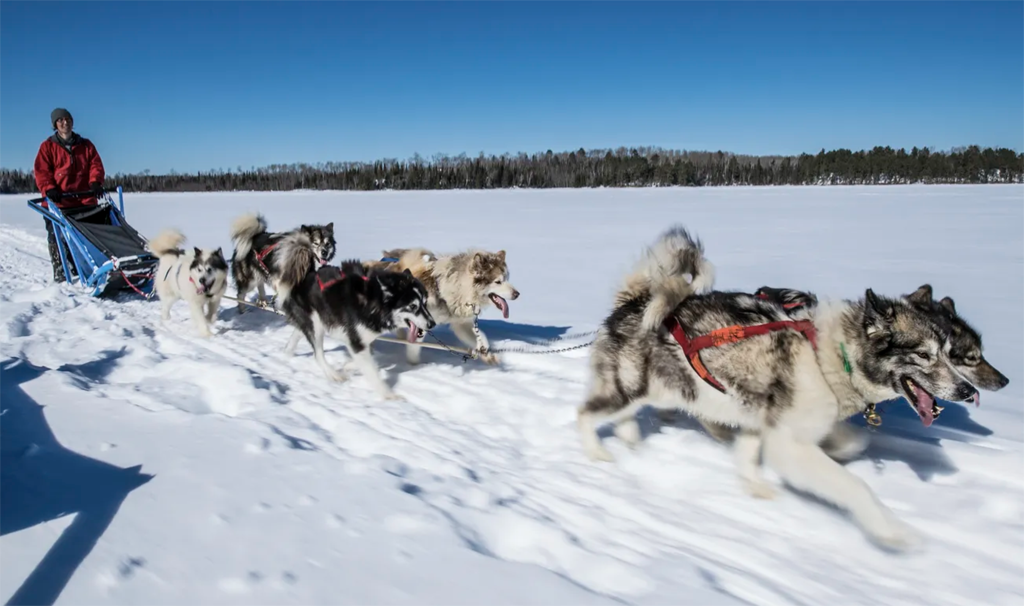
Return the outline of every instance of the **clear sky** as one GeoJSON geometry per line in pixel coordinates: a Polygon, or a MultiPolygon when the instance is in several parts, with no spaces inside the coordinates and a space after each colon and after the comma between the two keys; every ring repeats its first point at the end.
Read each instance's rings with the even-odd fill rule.
{"type": "Polygon", "coordinates": [[[966,144],[1024,149],[1024,7],[1023,2],[726,2],[588,3],[492,2],[218,2],[0,2],[0,167],[30,169],[40,142],[51,134],[49,112],[64,106],[75,116],[76,130],[96,143],[109,173],[150,171],[158,173],[257,167],[277,163],[407,159],[413,155],[539,152],[641,145],[755,154],[817,153],[818,149],[925,146],[942,150],[966,144]]]}

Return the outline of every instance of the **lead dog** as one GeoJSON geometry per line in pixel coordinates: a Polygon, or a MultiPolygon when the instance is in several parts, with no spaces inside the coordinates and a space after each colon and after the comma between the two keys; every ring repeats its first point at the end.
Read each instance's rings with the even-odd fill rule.
{"type": "Polygon", "coordinates": [[[712,292],[714,269],[704,256],[702,245],[680,227],[664,233],[627,278],[597,336],[592,349],[588,395],[578,410],[578,426],[584,451],[592,460],[613,460],[595,432],[601,416],[615,424],[615,436],[633,445],[640,439],[634,414],[643,403],[666,409],[680,408],[696,418],[740,428],[733,447],[738,474],[745,488],[755,494],[772,490],[759,475],[759,455],[789,484],[848,511],[872,540],[893,549],[908,548],[917,542],[916,535],[874,496],[868,485],[826,455],[818,445],[838,421],[865,409],[869,404],[905,395],[926,426],[934,418],[935,397],[959,402],[972,397],[978,392],[954,370],[943,347],[944,337],[934,320],[907,301],[879,296],[869,289],[861,300],[818,303],[810,315],[792,318],[782,307],[742,293],[712,292]]]}

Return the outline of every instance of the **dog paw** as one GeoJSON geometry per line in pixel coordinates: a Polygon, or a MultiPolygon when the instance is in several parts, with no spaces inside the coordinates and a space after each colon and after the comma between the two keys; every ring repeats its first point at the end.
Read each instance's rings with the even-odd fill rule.
{"type": "Polygon", "coordinates": [[[347,381],[349,377],[345,372],[334,369],[328,373],[328,378],[332,381],[340,383],[347,381]]]}
{"type": "Polygon", "coordinates": [[[388,391],[381,394],[381,396],[384,400],[391,401],[406,401],[404,397],[392,391],[388,391]]]}
{"type": "Polygon", "coordinates": [[[759,478],[757,479],[740,479],[744,490],[750,496],[754,498],[769,500],[774,499],[778,494],[777,489],[771,484],[765,480],[759,478]]]}
{"type": "Polygon", "coordinates": [[[596,439],[593,441],[587,441],[584,445],[583,450],[588,459],[592,461],[614,462],[615,460],[614,456],[602,445],[596,439]]]}
{"type": "Polygon", "coordinates": [[[924,537],[917,531],[905,523],[893,517],[881,528],[872,530],[869,535],[878,545],[888,550],[901,553],[908,553],[918,551],[923,547],[924,537]]]}
{"type": "Polygon", "coordinates": [[[614,434],[627,445],[630,449],[634,449],[640,442],[642,437],[639,425],[635,419],[629,419],[618,422],[614,429],[614,434]]]}

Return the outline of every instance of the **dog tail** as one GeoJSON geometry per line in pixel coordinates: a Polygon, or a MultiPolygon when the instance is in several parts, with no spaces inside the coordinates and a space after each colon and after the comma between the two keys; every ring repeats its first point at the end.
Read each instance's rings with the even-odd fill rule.
{"type": "Polygon", "coordinates": [[[278,271],[278,277],[275,289],[278,299],[282,302],[288,298],[292,289],[303,281],[308,273],[316,270],[317,260],[311,239],[304,232],[290,232],[279,243],[274,262],[278,271]]]}
{"type": "Polygon", "coordinates": [[[676,226],[664,233],[645,253],[626,280],[616,299],[617,306],[643,295],[649,296],[641,323],[641,330],[656,331],[665,318],[687,297],[711,289],[714,283],[715,268],[704,256],[703,244],[680,226],[676,226]]]}
{"type": "Polygon", "coordinates": [[[267,232],[267,225],[263,216],[258,214],[251,213],[247,213],[235,219],[232,224],[230,232],[231,238],[235,244],[235,257],[240,259],[246,257],[252,249],[253,240],[260,234],[267,232]]]}
{"type": "Polygon", "coordinates": [[[423,248],[413,248],[411,249],[401,249],[394,251],[385,251],[392,253],[400,253],[396,255],[389,255],[390,257],[399,259],[398,265],[395,269],[401,270],[408,269],[415,275],[423,275],[429,271],[436,260],[436,256],[431,252],[423,248]]]}
{"type": "Polygon", "coordinates": [[[185,253],[181,246],[186,240],[185,236],[178,230],[173,228],[165,228],[155,237],[148,242],[148,247],[153,253],[159,257],[168,256],[178,256],[185,253]]]}

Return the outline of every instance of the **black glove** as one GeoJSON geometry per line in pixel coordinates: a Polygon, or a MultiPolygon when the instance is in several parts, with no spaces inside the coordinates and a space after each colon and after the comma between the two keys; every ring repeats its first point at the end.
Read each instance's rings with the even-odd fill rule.
{"type": "Polygon", "coordinates": [[[62,191],[58,188],[52,188],[44,192],[47,198],[55,203],[59,203],[62,198],[62,191]]]}
{"type": "Polygon", "coordinates": [[[101,183],[97,182],[91,182],[90,187],[91,191],[98,197],[102,197],[105,192],[101,183]]]}

